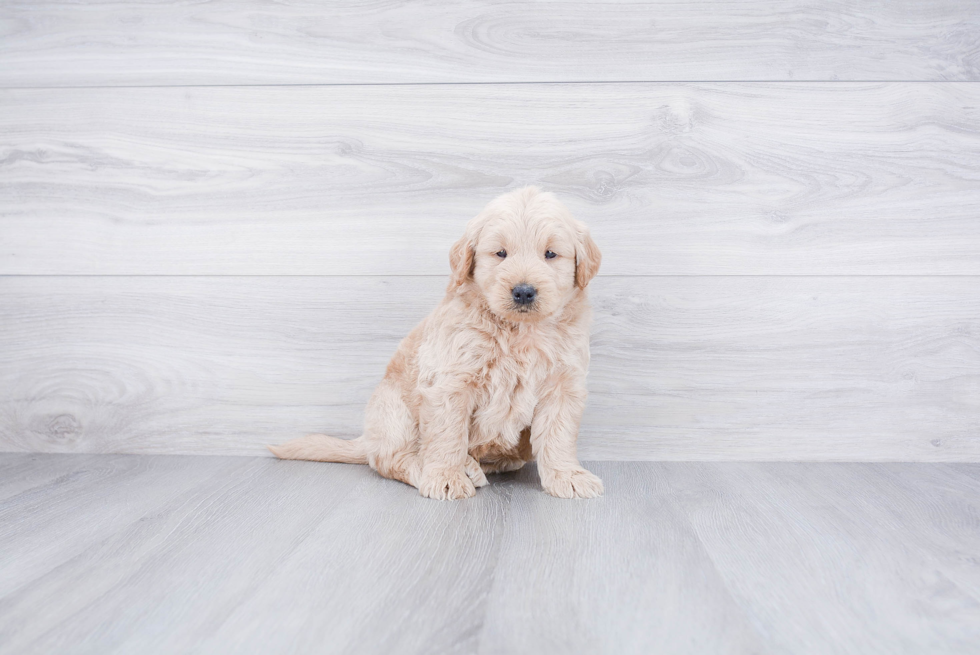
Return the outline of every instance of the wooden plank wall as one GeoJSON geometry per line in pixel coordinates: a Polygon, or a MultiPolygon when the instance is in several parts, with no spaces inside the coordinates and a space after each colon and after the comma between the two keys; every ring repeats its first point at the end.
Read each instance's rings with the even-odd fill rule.
{"type": "Polygon", "coordinates": [[[266,3],[6,2],[0,15],[0,451],[262,454],[262,444],[310,431],[358,434],[364,404],[400,337],[438,301],[448,273],[446,253],[467,219],[498,193],[529,183],[557,192],[592,229],[605,255],[592,295],[596,309],[590,401],[581,438],[582,456],[593,459],[801,459],[974,461],[980,459],[980,5],[970,1],[871,4],[749,1],[695,3],[266,3]]]}

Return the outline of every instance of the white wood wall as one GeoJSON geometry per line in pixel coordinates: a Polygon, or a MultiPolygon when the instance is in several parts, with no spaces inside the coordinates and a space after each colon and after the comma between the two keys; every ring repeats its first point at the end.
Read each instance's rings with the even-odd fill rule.
{"type": "Polygon", "coordinates": [[[592,227],[605,259],[592,293],[596,309],[590,401],[580,442],[583,458],[980,460],[980,5],[972,0],[901,3],[796,2],[576,3],[63,2],[25,1],[0,3],[0,451],[262,454],[262,445],[311,431],[358,435],[364,405],[399,339],[440,300],[448,271],[447,251],[469,217],[500,192],[533,182],[557,193],[592,227]]]}

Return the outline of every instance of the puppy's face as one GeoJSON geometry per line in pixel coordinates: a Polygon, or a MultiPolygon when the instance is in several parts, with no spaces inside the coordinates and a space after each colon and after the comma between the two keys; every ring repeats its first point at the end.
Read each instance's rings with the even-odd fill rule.
{"type": "Polygon", "coordinates": [[[454,248],[451,260],[454,264],[454,279],[458,271],[466,273],[456,282],[460,284],[470,281],[480,291],[494,314],[513,322],[533,322],[552,316],[566,304],[577,288],[584,288],[598,269],[600,254],[584,225],[572,219],[567,209],[550,194],[527,188],[504,195],[492,202],[468,227],[467,233],[454,248]]]}

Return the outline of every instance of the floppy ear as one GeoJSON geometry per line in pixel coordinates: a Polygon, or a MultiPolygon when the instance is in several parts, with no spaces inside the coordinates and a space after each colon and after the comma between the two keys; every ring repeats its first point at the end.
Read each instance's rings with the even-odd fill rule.
{"type": "Polygon", "coordinates": [[[472,274],[475,263],[475,256],[473,240],[469,228],[464,235],[453,245],[450,251],[449,257],[451,269],[451,275],[449,285],[450,290],[457,288],[463,285],[472,274]]]}
{"type": "Polygon", "coordinates": [[[578,241],[576,248],[575,285],[584,289],[598,272],[601,262],[601,252],[589,233],[588,229],[584,224],[578,223],[578,241]]]}

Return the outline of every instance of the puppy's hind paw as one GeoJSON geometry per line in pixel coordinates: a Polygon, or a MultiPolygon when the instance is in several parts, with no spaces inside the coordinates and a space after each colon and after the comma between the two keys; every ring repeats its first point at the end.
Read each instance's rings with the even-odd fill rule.
{"type": "Polygon", "coordinates": [[[419,493],[425,497],[440,500],[457,500],[474,496],[476,491],[473,483],[462,467],[457,469],[423,472],[421,482],[419,486],[419,493]]]}
{"type": "Polygon", "coordinates": [[[526,461],[518,458],[506,458],[489,462],[484,462],[480,465],[484,473],[491,474],[511,472],[519,470],[525,466],[526,461]]]}
{"type": "Polygon", "coordinates": [[[480,464],[472,456],[468,456],[467,462],[465,465],[465,470],[467,475],[473,483],[476,488],[484,487],[489,483],[480,464]]]}
{"type": "Polygon", "coordinates": [[[542,472],[542,486],[547,493],[556,497],[568,499],[577,498],[594,498],[602,495],[604,490],[603,484],[600,478],[581,467],[571,469],[542,472]]]}

